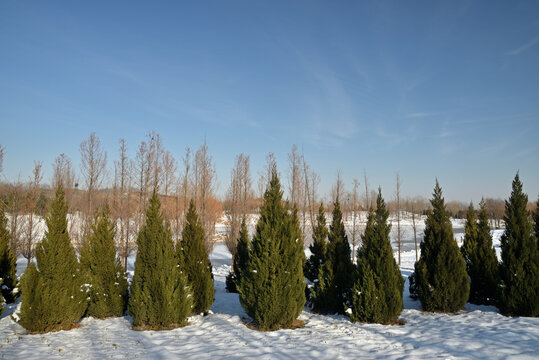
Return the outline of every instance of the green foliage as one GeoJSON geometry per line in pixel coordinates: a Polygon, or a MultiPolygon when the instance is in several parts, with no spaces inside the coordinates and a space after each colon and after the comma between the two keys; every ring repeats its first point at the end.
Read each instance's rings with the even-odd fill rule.
{"type": "Polygon", "coordinates": [[[155,191],[149,203],[146,215],[146,222],[138,234],[137,241],[138,250],[135,264],[135,268],[128,308],[129,312],[133,319],[134,329],[155,329],[159,330],[175,328],[187,324],[187,317],[191,314],[193,306],[187,275],[180,270],[179,260],[173,247],[172,236],[169,225],[165,222],[160,209],[160,202],[155,191]]]}
{"type": "Polygon", "coordinates": [[[312,282],[317,279],[321,268],[325,262],[326,256],[328,230],[326,224],[325,210],[322,203],[319,208],[316,225],[314,228],[312,237],[313,241],[309,247],[311,254],[305,265],[305,277],[312,282]]]}
{"type": "Polygon", "coordinates": [[[90,235],[81,251],[80,262],[89,286],[88,292],[89,298],[89,302],[86,315],[98,318],[103,318],[117,316],[123,316],[127,306],[128,288],[127,279],[127,275],[124,271],[119,259],[116,255],[114,239],[115,235],[115,226],[113,222],[109,217],[110,211],[107,204],[100,214],[96,216],[90,235]]]}
{"type": "Polygon", "coordinates": [[[183,270],[187,275],[194,299],[193,314],[205,313],[209,310],[214,301],[215,295],[211,265],[206,248],[204,245],[204,231],[201,223],[197,215],[195,206],[192,199],[186,217],[186,224],[182,232],[182,240],[177,249],[181,258],[183,258],[183,270]]]}
{"type": "Polygon", "coordinates": [[[303,273],[303,268],[305,261],[302,238],[296,208],[290,214],[282,203],[282,194],[278,178],[274,167],[269,187],[264,196],[264,202],[260,210],[260,216],[249,251],[249,256],[245,269],[242,273],[238,289],[241,303],[248,315],[252,317],[260,329],[271,330],[290,326],[301,312],[305,303],[305,279],[303,273]]]}
{"type": "Polygon", "coordinates": [[[379,189],[376,212],[370,211],[365,233],[362,237],[363,245],[358,251],[357,259],[358,263],[358,274],[351,293],[351,306],[352,312],[350,316],[353,321],[383,323],[395,323],[403,307],[403,301],[402,297],[404,282],[398,266],[393,256],[390,240],[391,225],[387,222],[389,214],[379,189]]]}
{"type": "Polygon", "coordinates": [[[353,265],[350,257],[351,249],[346,235],[340,207],[338,198],[334,204],[333,217],[330,227],[328,237],[329,242],[327,246],[325,268],[322,272],[326,277],[323,282],[316,282],[313,291],[317,294],[313,300],[313,310],[320,313],[339,313],[344,314],[345,306],[346,301],[353,282],[353,265]],[[320,294],[323,283],[327,294],[320,294]],[[317,302],[316,298],[323,299],[322,303],[317,302]]]}
{"type": "Polygon", "coordinates": [[[2,315],[5,310],[5,301],[3,297],[1,291],[0,294],[0,315],[2,315]]]}
{"type": "Polygon", "coordinates": [[[482,200],[480,204],[479,223],[476,223],[475,215],[472,204],[468,210],[467,221],[465,226],[466,232],[463,245],[461,249],[466,264],[467,272],[470,278],[470,287],[469,302],[476,304],[495,304],[496,296],[496,288],[498,273],[498,263],[495,251],[492,245],[488,215],[486,207],[486,203],[482,200]]]}
{"type": "Polygon", "coordinates": [[[28,267],[21,280],[22,300],[19,323],[24,327],[32,332],[45,332],[70,329],[76,326],[86,309],[87,305],[86,293],[83,287],[83,278],[80,272],[80,265],[67,231],[67,213],[68,207],[65,201],[63,187],[58,186],[55,199],[50,204],[50,212],[46,220],[47,230],[43,239],[37,247],[36,252],[37,267],[32,264],[28,267]]]}
{"type": "Polygon", "coordinates": [[[501,280],[499,292],[499,306],[502,313],[507,315],[522,316],[539,316],[539,252],[537,248],[537,240],[534,234],[526,209],[528,198],[522,191],[522,184],[517,173],[512,184],[512,192],[509,200],[505,202],[505,231],[501,238],[502,261],[500,265],[500,276],[501,280]]]}
{"type": "Polygon", "coordinates": [[[446,210],[441,188],[437,180],[431,204],[433,208],[427,215],[424,240],[421,244],[421,257],[415,265],[415,286],[418,297],[425,311],[454,312],[462,310],[468,298],[470,286],[466,269],[466,265],[453,235],[452,227],[449,216],[446,210]]]}
{"type": "Polygon", "coordinates": [[[226,287],[229,292],[237,292],[237,287],[241,280],[242,272],[245,270],[249,255],[249,240],[247,227],[245,222],[245,218],[243,218],[241,224],[239,235],[239,239],[237,245],[236,252],[233,258],[233,271],[227,276],[226,281],[226,287]]]}
{"type": "Polygon", "coordinates": [[[8,229],[8,223],[4,208],[1,204],[0,207],[0,286],[2,299],[8,303],[12,303],[15,299],[17,294],[13,294],[13,289],[17,287],[16,266],[16,257],[15,253],[10,246],[10,233],[8,229]]]}

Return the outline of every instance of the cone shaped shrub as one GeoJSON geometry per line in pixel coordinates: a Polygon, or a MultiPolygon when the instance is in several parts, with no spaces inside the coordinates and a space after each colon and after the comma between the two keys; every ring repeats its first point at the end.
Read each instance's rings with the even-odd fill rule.
{"type": "Polygon", "coordinates": [[[124,271],[119,259],[116,255],[114,239],[115,235],[115,226],[109,217],[110,211],[106,204],[101,213],[96,217],[91,229],[91,233],[84,245],[81,251],[80,261],[82,269],[86,277],[88,287],[89,303],[86,315],[98,318],[114,317],[123,316],[127,306],[128,287],[127,280],[127,275],[124,271]]]}
{"type": "Polygon", "coordinates": [[[470,289],[469,302],[476,304],[495,304],[496,296],[496,288],[498,273],[498,263],[495,251],[492,245],[488,215],[485,201],[480,202],[479,222],[476,224],[475,215],[472,204],[468,210],[467,221],[465,227],[465,236],[463,245],[461,251],[465,260],[468,274],[470,278],[470,289]]]}
{"type": "Polygon", "coordinates": [[[269,187],[264,194],[264,201],[260,211],[260,217],[250,247],[248,260],[245,269],[242,273],[238,289],[241,303],[248,315],[253,318],[259,328],[263,330],[271,330],[290,326],[301,312],[305,303],[305,279],[303,273],[303,268],[305,261],[302,238],[296,211],[289,213],[282,203],[282,194],[278,178],[274,167],[269,187]]]}
{"type": "Polygon", "coordinates": [[[319,208],[316,225],[313,230],[312,243],[309,247],[311,254],[305,265],[305,277],[313,283],[318,277],[320,269],[326,261],[326,255],[328,231],[326,224],[325,210],[322,203],[319,208]]]}
{"type": "Polygon", "coordinates": [[[504,217],[505,231],[501,238],[502,261],[500,267],[499,308],[503,314],[517,316],[539,316],[539,253],[537,247],[537,242],[526,209],[528,198],[522,191],[522,184],[517,173],[512,184],[512,192],[510,198],[505,203],[505,213],[504,217]]]}
{"type": "Polygon", "coordinates": [[[134,329],[154,329],[159,330],[175,328],[187,324],[187,317],[192,313],[192,298],[188,284],[187,275],[180,270],[179,260],[173,247],[172,236],[168,223],[166,223],[160,210],[160,202],[155,191],[149,202],[149,206],[146,212],[146,222],[138,234],[137,241],[138,250],[135,265],[135,269],[128,306],[129,313],[133,319],[134,329]]]}
{"type": "Polygon", "coordinates": [[[15,253],[10,246],[10,233],[7,227],[8,222],[5,213],[4,206],[0,204],[0,284],[1,294],[5,302],[11,303],[15,300],[16,294],[12,291],[17,287],[16,266],[16,257],[15,253]]]}
{"type": "Polygon", "coordinates": [[[67,211],[68,207],[65,201],[63,188],[59,186],[56,191],[56,196],[50,205],[50,212],[46,220],[47,230],[42,241],[38,245],[36,249],[37,267],[32,264],[28,267],[21,280],[22,300],[19,323],[31,332],[45,332],[70,329],[76,326],[86,310],[87,305],[86,292],[83,286],[83,278],[75,251],[70,241],[67,229],[67,211]]]}
{"type": "Polygon", "coordinates": [[[237,292],[237,286],[241,280],[241,276],[242,272],[245,269],[249,254],[249,241],[248,232],[245,220],[243,217],[241,224],[239,235],[239,239],[237,245],[236,252],[233,258],[233,268],[231,272],[226,279],[226,285],[227,291],[232,292],[237,292]]]}
{"type": "Polygon", "coordinates": [[[470,285],[465,263],[458,246],[453,236],[452,225],[442,195],[442,191],[437,180],[431,203],[433,208],[427,215],[424,239],[421,245],[421,255],[415,266],[414,280],[418,298],[421,302],[423,310],[439,312],[454,312],[462,310],[468,298],[470,285]]]}
{"type": "Polygon", "coordinates": [[[214,301],[215,295],[211,265],[206,248],[204,245],[204,230],[196,212],[195,203],[191,200],[189,208],[186,217],[186,224],[182,232],[182,240],[177,249],[180,252],[183,259],[183,270],[187,276],[194,299],[193,298],[194,305],[193,314],[205,313],[209,310],[214,301]]]}
{"type": "Polygon", "coordinates": [[[337,313],[344,314],[345,306],[346,301],[353,282],[353,265],[350,256],[350,246],[346,235],[338,198],[334,205],[332,222],[329,229],[326,256],[325,268],[322,272],[326,277],[323,282],[316,282],[314,288],[314,292],[318,294],[313,298],[313,310],[320,313],[337,313]],[[320,286],[324,283],[326,294],[321,294],[320,286]],[[319,303],[316,299],[323,300],[319,303]]]}
{"type": "Polygon", "coordinates": [[[377,208],[375,212],[371,211],[364,234],[362,238],[363,246],[358,250],[357,263],[358,261],[357,276],[351,296],[351,306],[352,312],[350,316],[353,321],[389,324],[396,322],[403,307],[403,298],[402,298],[404,283],[400,270],[394,258],[391,246],[390,237],[391,226],[388,222],[389,213],[379,189],[377,200],[377,208]]]}

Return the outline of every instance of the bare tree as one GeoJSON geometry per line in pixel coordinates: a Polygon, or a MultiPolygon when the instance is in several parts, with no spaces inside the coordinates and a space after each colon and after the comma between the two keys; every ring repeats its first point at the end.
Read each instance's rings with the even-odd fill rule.
{"type": "Polygon", "coordinates": [[[369,198],[369,186],[367,174],[365,168],[364,170],[364,178],[365,196],[365,210],[369,210],[372,207],[369,198]]]}
{"type": "Polygon", "coordinates": [[[130,219],[132,214],[130,204],[130,194],[131,184],[132,164],[129,160],[127,154],[127,144],[125,139],[119,139],[119,149],[120,159],[115,162],[115,183],[114,187],[115,193],[115,200],[118,210],[116,215],[119,221],[119,226],[117,234],[119,241],[119,252],[125,272],[127,270],[127,259],[133,249],[129,241],[131,233],[131,223],[130,219]]]}
{"type": "Polygon", "coordinates": [[[337,173],[337,178],[335,183],[332,188],[332,201],[334,202],[338,200],[342,203],[346,200],[344,196],[345,192],[344,181],[343,183],[342,177],[340,169],[337,173]]]}
{"type": "Polygon", "coordinates": [[[396,176],[396,185],[395,196],[396,210],[395,208],[397,227],[397,235],[398,255],[398,265],[401,266],[401,252],[402,240],[401,217],[401,184],[400,175],[397,171],[396,176]]]}
{"type": "MultiPolygon", "coordinates": [[[[53,164],[53,174],[51,182],[52,190],[56,189],[61,184],[65,193],[65,198],[68,205],[68,213],[72,216],[74,215],[76,207],[74,191],[78,186],[72,164],[71,160],[63,153],[57,156],[53,164]]],[[[81,244],[82,238],[80,224],[75,221],[68,221],[68,232],[71,239],[77,246],[81,244]]]]}
{"type": "Polygon", "coordinates": [[[214,190],[216,183],[216,173],[212,158],[208,152],[208,147],[206,141],[197,151],[195,155],[194,172],[195,185],[194,189],[195,193],[194,197],[204,230],[205,236],[205,244],[209,253],[213,249],[214,239],[215,225],[220,214],[220,210],[216,205],[216,200],[214,196],[214,190]]]}
{"type": "Polygon", "coordinates": [[[266,163],[265,167],[263,171],[259,173],[258,189],[260,198],[263,198],[266,190],[268,188],[272,173],[273,170],[277,171],[277,166],[276,159],[274,153],[270,152],[266,157],[266,163]]]}
{"type": "Polygon", "coordinates": [[[81,169],[87,192],[87,204],[86,204],[84,233],[83,237],[86,238],[89,233],[91,224],[93,220],[95,204],[95,199],[96,191],[101,187],[105,177],[106,165],[107,158],[106,153],[102,148],[100,139],[93,133],[91,133],[88,139],[83,141],[80,145],[81,163],[81,169]]]}
{"type": "Polygon", "coordinates": [[[242,218],[246,218],[248,211],[248,205],[253,196],[251,176],[250,175],[250,159],[248,155],[243,154],[239,154],[236,158],[234,167],[231,172],[231,180],[229,188],[227,192],[227,211],[230,223],[229,231],[225,239],[225,243],[233,256],[236,251],[237,242],[239,237],[239,232],[242,218]]]}
{"type": "Polygon", "coordinates": [[[23,226],[20,224],[24,222],[21,221],[24,204],[23,184],[19,177],[16,182],[10,185],[7,198],[7,211],[10,216],[9,228],[10,226],[10,247],[17,250],[18,253],[20,250],[21,233],[23,226]]]}
{"type": "Polygon", "coordinates": [[[188,207],[188,198],[192,188],[191,183],[191,179],[192,175],[191,170],[191,151],[189,147],[186,147],[184,156],[182,158],[183,170],[178,178],[176,195],[175,200],[175,231],[178,239],[182,227],[183,228],[185,221],[185,217],[188,207]]]}
{"type": "Polygon", "coordinates": [[[42,162],[35,162],[33,171],[28,186],[28,191],[26,200],[27,204],[26,208],[28,213],[25,218],[25,224],[24,239],[21,244],[20,252],[27,260],[29,266],[31,260],[34,256],[34,240],[36,236],[36,227],[39,220],[36,214],[36,209],[40,193],[40,184],[43,178],[42,171],[42,162]]]}
{"type": "Polygon", "coordinates": [[[297,145],[294,144],[290,154],[288,154],[289,164],[289,174],[288,179],[290,202],[293,205],[299,205],[299,202],[302,196],[302,186],[303,181],[302,176],[302,158],[297,149],[297,145]]]}
{"type": "Polygon", "coordinates": [[[306,220],[305,218],[306,208],[309,214],[310,226],[310,232],[312,235],[312,229],[315,223],[315,219],[317,212],[316,204],[317,202],[317,189],[320,179],[320,177],[314,171],[310,169],[305,159],[304,155],[302,155],[303,175],[304,184],[303,199],[303,224],[302,233],[304,238],[304,242],[305,246],[307,245],[305,240],[312,237],[307,237],[306,228],[305,226],[306,220]]]}
{"type": "Polygon", "coordinates": [[[416,261],[418,261],[418,249],[417,232],[417,228],[418,224],[422,221],[422,214],[426,207],[426,200],[420,197],[415,197],[417,198],[407,199],[405,206],[407,211],[410,215],[412,222],[412,228],[414,235],[414,241],[415,249],[416,261]]]}
{"type": "Polygon", "coordinates": [[[351,230],[353,262],[355,262],[356,258],[355,254],[356,245],[359,247],[359,241],[357,245],[356,243],[356,239],[359,240],[359,228],[360,223],[359,218],[360,211],[359,196],[359,189],[360,183],[357,179],[353,179],[353,189],[350,198],[351,202],[352,222],[352,228],[351,230]]]}
{"type": "Polygon", "coordinates": [[[163,171],[162,170],[162,159],[164,151],[162,147],[162,143],[160,135],[154,131],[152,131],[147,135],[148,141],[148,150],[146,153],[147,159],[146,163],[147,165],[147,169],[146,174],[147,178],[146,182],[148,183],[150,192],[151,191],[160,189],[160,186],[162,182],[163,171]]]}
{"type": "Polygon", "coordinates": [[[0,175],[3,171],[3,161],[4,157],[5,147],[0,144],[0,175]]]}

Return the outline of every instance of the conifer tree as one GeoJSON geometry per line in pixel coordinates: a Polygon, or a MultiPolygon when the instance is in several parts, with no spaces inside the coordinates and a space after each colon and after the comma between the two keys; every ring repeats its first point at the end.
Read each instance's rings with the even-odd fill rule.
{"type": "Polygon", "coordinates": [[[394,258],[390,240],[390,234],[391,226],[388,222],[389,212],[382,197],[381,190],[379,189],[376,212],[370,211],[365,233],[362,237],[363,245],[358,251],[357,258],[357,275],[351,295],[351,306],[352,312],[350,316],[354,321],[384,323],[382,324],[395,323],[404,306],[402,297],[404,282],[398,266],[394,258]]]}
{"type": "Polygon", "coordinates": [[[282,203],[282,192],[275,168],[273,168],[269,186],[264,195],[264,202],[260,210],[260,216],[250,248],[248,260],[245,269],[242,273],[239,287],[240,301],[248,315],[252,317],[260,329],[271,330],[290,326],[301,312],[305,303],[305,279],[303,273],[305,258],[300,228],[296,208],[290,214],[282,203]]]}
{"type": "Polygon", "coordinates": [[[421,244],[421,258],[416,262],[414,276],[417,295],[424,311],[449,312],[455,312],[463,309],[469,295],[469,281],[465,263],[453,235],[452,227],[442,194],[442,190],[436,180],[436,184],[431,202],[433,208],[427,215],[424,240],[421,244]]]}
{"type": "Polygon", "coordinates": [[[10,233],[7,227],[7,218],[5,214],[4,206],[0,204],[0,287],[3,300],[8,303],[12,303],[15,299],[16,296],[13,292],[17,285],[16,268],[16,256],[10,245],[10,233]]]}
{"type": "Polygon", "coordinates": [[[87,304],[86,293],[83,287],[83,279],[75,251],[70,241],[67,229],[67,213],[68,209],[63,188],[59,185],[56,191],[56,196],[50,205],[50,212],[46,220],[47,230],[43,239],[36,249],[37,268],[32,262],[21,279],[22,297],[22,303],[19,316],[21,325],[32,332],[45,332],[70,329],[76,326],[86,310],[87,304]]]}
{"type": "Polygon", "coordinates": [[[465,226],[465,234],[464,238],[463,243],[460,249],[462,254],[465,261],[468,274],[470,274],[470,266],[472,261],[471,259],[474,249],[477,245],[477,235],[478,229],[477,220],[473,206],[473,203],[470,203],[467,212],[465,226]]]}
{"type": "Polygon", "coordinates": [[[127,306],[128,287],[127,280],[127,275],[124,271],[119,259],[116,255],[114,239],[115,235],[115,225],[109,216],[110,212],[108,205],[105,205],[101,213],[97,215],[92,226],[90,235],[81,250],[80,262],[89,286],[89,302],[86,315],[98,318],[114,317],[123,316],[127,306]]]}
{"type": "Polygon", "coordinates": [[[522,184],[517,173],[512,184],[512,192],[510,198],[505,203],[505,213],[504,217],[505,231],[501,238],[502,261],[500,265],[500,275],[501,279],[499,295],[499,308],[503,314],[517,316],[539,316],[539,253],[537,247],[537,243],[526,208],[528,197],[522,190],[522,184]]]}
{"type": "Polygon", "coordinates": [[[469,302],[476,304],[495,304],[498,267],[498,263],[495,251],[492,244],[488,215],[486,204],[483,199],[480,204],[479,223],[475,223],[475,215],[470,215],[470,211],[474,214],[472,205],[468,211],[467,221],[465,226],[466,232],[463,245],[461,248],[466,264],[468,274],[470,278],[470,289],[469,302]],[[472,223],[476,226],[468,225],[472,223]],[[468,231],[471,228],[475,229],[468,231]]]}
{"type": "Polygon", "coordinates": [[[305,274],[306,278],[313,282],[317,279],[321,268],[325,262],[326,256],[328,230],[326,224],[325,210],[322,203],[319,208],[316,225],[313,230],[313,236],[312,234],[313,242],[309,247],[311,254],[306,263],[305,270],[305,274]]]}
{"type": "Polygon", "coordinates": [[[321,297],[329,301],[327,308],[322,308],[315,303],[314,309],[321,313],[337,313],[344,314],[345,306],[353,280],[353,266],[350,255],[351,251],[345,230],[340,207],[339,199],[337,198],[334,204],[333,217],[328,236],[328,244],[326,254],[326,269],[324,271],[326,278],[324,282],[328,293],[321,297]]]}
{"type": "Polygon", "coordinates": [[[186,224],[182,232],[182,240],[180,246],[178,246],[177,251],[181,251],[181,256],[183,259],[183,270],[186,274],[191,288],[194,299],[193,314],[207,313],[214,301],[215,295],[212,270],[211,265],[206,248],[204,244],[204,230],[196,212],[195,203],[191,200],[189,208],[186,217],[186,224]]]}
{"type": "Polygon", "coordinates": [[[146,212],[146,222],[138,234],[137,241],[138,250],[135,265],[135,270],[131,288],[128,309],[133,319],[134,329],[155,329],[159,330],[175,328],[187,324],[187,318],[192,312],[192,298],[186,274],[182,273],[179,266],[179,260],[174,250],[171,231],[168,223],[166,223],[160,209],[160,202],[155,191],[149,202],[149,206],[146,212]]]}
{"type": "Polygon", "coordinates": [[[248,260],[249,252],[249,241],[248,232],[245,220],[245,216],[242,220],[239,235],[239,239],[237,245],[236,252],[233,258],[233,266],[232,270],[226,279],[226,285],[227,291],[232,292],[237,292],[237,287],[241,280],[241,275],[245,268],[248,260]]]}

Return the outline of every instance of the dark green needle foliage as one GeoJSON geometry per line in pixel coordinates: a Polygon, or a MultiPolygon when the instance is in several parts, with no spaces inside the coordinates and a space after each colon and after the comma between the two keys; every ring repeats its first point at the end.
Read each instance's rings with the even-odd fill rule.
{"type": "Polygon", "coordinates": [[[83,278],[75,251],[70,241],[67,229],[67,213],[68,207],[65,201],[63,187],[58,186],[55,199],[50,203],[50,212],[46,220],[47,230],[43,239],[36,249],[37,268],[32,262],[21,279],[22,301],[19,323],[31,332],[42,333],[51,331],[66,330],[76,327],[87,307],[86,291],[83,287],[83,278]]]}
{"type": "Polygon", "coordinates": [[[363,246],[358,250],[357,259],[358,264],[357,275],[351,294],[351,306],[352,312],[350,316],[353,321],[389,324],[395,324],[403,307],[403,293],[404,281],[393,255],[390,240],[391,225],[387,222],[389,214],[379,189],[376,212],[370,211],[365,233],[362,237],[363,246]]]}
{"type": "Polygon", "coordinates": [[[313,230],[312,243],[309,247],[311,254],[305,265],[305,277],[313,283],[317,279],[321,268],[324,264],[326,259],[326,255],[328,231],[326,223],[325,210],[322,203],[319,208],[316,225],[313,230]]]}
{"type": "Polygon", "coordinates": [[[236,252],[233,258],[233,272],[232,270],[226,279],[226,287],[228,292],[237,292],[237,287],[241,280],[241,275],[244,270],[246,266],[249,254],[249,240],[247,227],[246,225],[245,218],[243,218],[241,224],[239,235],[239,239],[237,245],[236,252]]]}
{"type": "Polygon", "coordinates": [[[274,167],[269,187],[264,194],[264,201],[260,211],[260,216],[250,248],[248,260],[245,269],[242,273],[238,289],[241,303],[248,315],[252,317],[258,328],[262,330],[274,330],[279,328],[291,326],[302,311],[305,303],[305,281],[303,270],[305,259],[303,244],[296,208],[290,212],[282,205],[282,190],[274,167]]]}
{"type": "Polygon", "coordinates": [[[86,315],[98,318],[114,317],[123,316],[127,306],[128,288],[127,279],[127,275],[124,271],[119,259],[116,255],[114,239],[115,235],[115,225],[109,216],[110,212],[108,205],[106,204],[101,213],[97,215],[91,229],[91,233],[84,245],[82,249],[80,258],[81,266],[86,277],[88,286],[89,303],[86,315]]]}
{"type": "Polygon", "coordinates": [[[470,286],[465,261],[453,236],[452,225],[442,195],[442,191],[437,180],[431,203],[433,208],[427,215],[424,239],[421,245],[421,258],[416,262],[414,276],[416,292],[424,311],[447,312],[456,312],[462,309],[468,299],[470,286]]]}
{"type": "Polygon", "coordinates": [[[194,299],[193,314],[205,313],[209,310],[215,298],[215,294],[211,264],[208,255],[204,242],[204,230],[196,212],[195,203],[191,200],[189,208],[186,217],[186,224],[182,232],[182,241],[178,246],[177,251],[182,253],[178,255],[183,259],[183,270],[187,276],[192,292],[194,299]]]}
{"type": "Polygon", "coordinates": [[[7,217],[5,215],[4,206],[0,204],[0,281],[1,295],[6,303],[11,303],[14,301],[17,294],[12,293],[17,286],[16,267],[16,257],[15,253],[10,246],[10,233],[7,227],[8,223],[7,217]]]}
{"type": "Polygon", "coordinates": [[[138,330],[151,329],[159,330],[170,329],[188,324],[186,318],[192,313],[192,299],[186,275],[180,270],[179,261],[173,246],[172,237],[169,225],[165,221],[160,209],[160,202],[155,191],[149,202],[149,206],[146,212],[146,222],[138,234],[137,243],[138,249],[128,308],[129,312],[133,319],[134,328],[138,330]]]}
{"type": "MultiPolygon", "coordinates": [[[[320,296],[327,305],[323,307],[315,301],[313,308],[316,311],[322,313],[337,313],[344,314],[345,306],[346,301],[353,282],[353,273],[354,267],[351,260],[351,251],[345,230],[340,207],[338,198],[334,204],[333,217],[328,236],[328,242],[326,254],[326,269],[322,270],[326,277],[323,283],[328,293],[320,296]]],[[[315,292],[319,292],[316,286],[321,284],[315,284],[315,292]]]]}
{"type": "Polygon", "coordinates": [[[502,261],[500,267],[499,308],[503,314],[515,316],[539,316],[539,253],[537,247],[537,241],[526,208],[528,197],[522,190],[522,184],[517,173],[512,184],[512,192],[510,198],[505,203],[505,213],[504,217],[505,231],[501,238],[502,261]]]}
{"type": "Polygon", "coordinates": [[[469,302],[476,304],[495,304],[496,296],[496,288],[498,273],[498,263],[495,251],[492,245],[488,215],[486,207],[486,203],[482,200],[480,204],[479,220],[477,224],[472,204],[468,210],[467,221],[465,227],[465,236],[463,245],[461,251],[465,260],[468,274],[470,278],[470,289],[469,302]]]}

